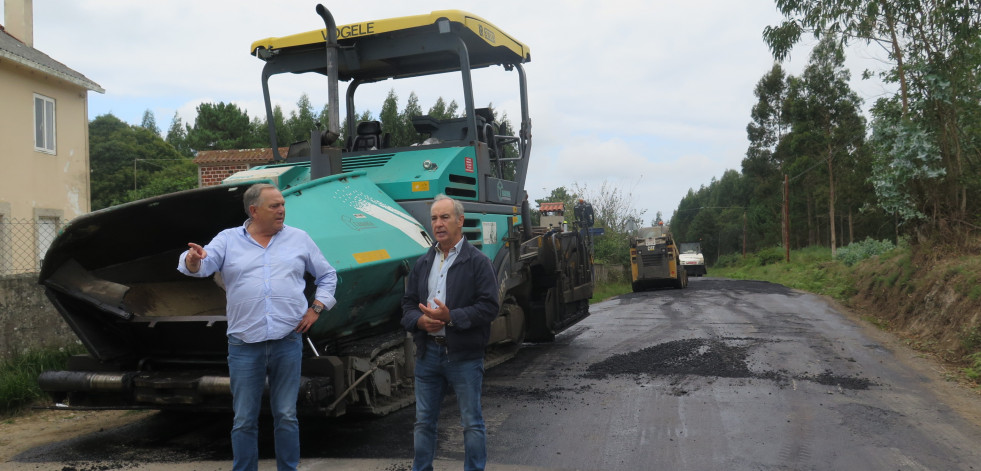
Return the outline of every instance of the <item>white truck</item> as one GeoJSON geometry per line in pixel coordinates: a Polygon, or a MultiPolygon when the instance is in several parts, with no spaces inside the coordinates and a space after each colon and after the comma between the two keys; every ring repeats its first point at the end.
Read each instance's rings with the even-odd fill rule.
{"type": "Polygon", "coordinates": [[[703,256],[699,242],[692,242],[690,243],[680,243],[680,259],[682,265],[689,276],[703,276],[707,274],[703,256]]]}

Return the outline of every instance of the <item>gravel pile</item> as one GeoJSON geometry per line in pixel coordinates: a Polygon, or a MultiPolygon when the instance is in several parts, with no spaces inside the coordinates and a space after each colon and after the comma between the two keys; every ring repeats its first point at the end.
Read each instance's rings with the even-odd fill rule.
{"type": "Polygon", "coordinates": [[[746,364],[747,347],[728,345],[719,339],[684,339],[651,346],[635,352],[614,355],[600,362],[589,366],[584,376],[588,378],[600,379],[613,375],[691,375],[736,378],[746,378],[754,376],[746,364]]]}
{"type": "Polygon", "coordinates": [[[601,379],[616,375],[639,376],[670,376],[674,377],[690,375],[708,377],[731,378],[755,378],[775,381],[783,387],[792,379],[806,381],[853,390],[865,390],[875,383],[868,379],[855,376],[840,376],[828,370],[816,375],[808,374],[793,375],[783,370],[777,371],[751,371],[747,363],[749,344],[735,345],[727,343],[724,339],[683,339],[651,346],[638,351],[614,355],[600,362],[590,365],[583,376],[592,379],[601,379]]]}

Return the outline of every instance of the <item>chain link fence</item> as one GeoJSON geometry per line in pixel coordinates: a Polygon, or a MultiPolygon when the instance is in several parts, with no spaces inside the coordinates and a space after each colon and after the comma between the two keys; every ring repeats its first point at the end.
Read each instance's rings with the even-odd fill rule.
{"type": "Polygon", "coordinates": [[[51,217],[39,217],[35,219],[21,219],[0,217],[0,277],[6,277],[16,275],[35,274],[39,272],[44,255],[58,234],[59,230],[66,224],[67,220],[51,217]]]}

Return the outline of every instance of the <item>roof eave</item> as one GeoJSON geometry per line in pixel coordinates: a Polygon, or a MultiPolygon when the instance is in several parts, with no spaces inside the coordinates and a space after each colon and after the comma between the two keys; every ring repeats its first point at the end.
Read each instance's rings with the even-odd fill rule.
{"type": "Polygon", "coordinates": [[[73,76],[35,62],[26,59],[18,55],[13,54],[6,50],[0,49],[0,58],[9,60],[15,63],[28,68],[60,79],[72,84],[101,94],[105,94],[105,89],[98,84],[90,80],[73,76]]]}

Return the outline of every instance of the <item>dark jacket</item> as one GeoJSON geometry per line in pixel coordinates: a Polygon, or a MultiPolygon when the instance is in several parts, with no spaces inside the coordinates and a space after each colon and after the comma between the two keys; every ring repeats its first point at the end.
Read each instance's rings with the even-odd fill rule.
{"type": "MultiPolygon", "coordinates": [[[[464,239],[460,252],[449,269],[446,284],[446,299],[440,299],[450,310],[451,323],[445,327],[448,354],[451,360],[465,360],[483,358],[490,331],[490,323],[498,316],[499,305],[497,280],[490,259],[464,239]]],[[[412,333],[417,350],[415,355],[421,358],[429,344],[426,331],[419,329],[417,323],[422,314],[418,304],[425,304],[428,297],[428,276],[435,259],[437,249],[433,247],[424,255],[418,259],[410,273],[402,305],[403,309],[402,324],[407,331],[412,333]]]]}

